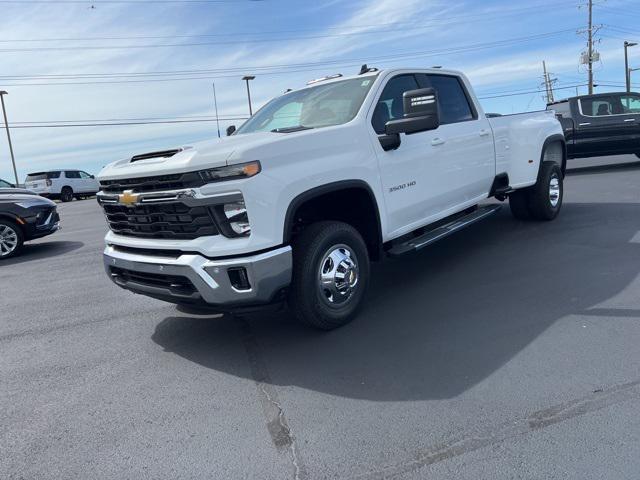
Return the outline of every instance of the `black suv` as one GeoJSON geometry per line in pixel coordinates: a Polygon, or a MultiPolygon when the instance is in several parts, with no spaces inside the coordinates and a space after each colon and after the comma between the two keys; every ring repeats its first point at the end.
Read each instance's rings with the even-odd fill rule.
{"type": "Polygon", "coordinates": [[[24,242],[51,234],[59,229],[59,217],[54,202],[27,190],[12,188],[5,188],[0,185],[0,260],[11,257],[19,253],[24,242]]]}

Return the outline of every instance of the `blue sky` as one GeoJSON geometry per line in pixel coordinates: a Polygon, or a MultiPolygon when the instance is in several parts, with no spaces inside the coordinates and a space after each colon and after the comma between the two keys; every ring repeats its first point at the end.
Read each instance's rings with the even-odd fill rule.
{"type": "MultiPolygon", "coordinates": [[[[542,80],[542,59],[557,80],[556,98],[575,94],[575,86],[586,84],[586,74],[578,59],[587,41],[575,31],[586,27],[587,13],[580,0],[485,1],[377,0],[199,0],[154,1],[150,0],[0,0],[3,27],[0,31],[0,88],[9,91],[6,101],[10,124],[24,126],[29,122],[153,119],[190,120],[186,123],[66,128],[11,128],[20,181],[30,171],[63,167],[82,168],[96,174],[104,164],[133,154],[180,145],[217,136],[215,122],[190,122],[213,118],[212,81],[216,83],[219,113],[226,117],[247,115],[247,102],[243,74],[257,75],[251,85],[254,109],[286,89],[302,86],[307,80],[332,73],[356,73],[361,62],[380,67],[426,67],[436,65],[463,70],[469,75],[486,111],[508,113],[545,108],[540,87],[542,80]]],[[[595,24],[602,26],[597,35],[601,61],[596,64],[596,82],[602,84],[596,91],[621,90],[624,83],[623,40],[640,41],[640,0],[600,0],[594,10],[595,24]]],[[[13,179],[4,131],[0,136],[0,178],[13,179]]],[[[640,46],[630,49],[632,67],[640,67],[640,46]]],[[[242,121],[221,121],[222,130],[229,124],[242,121]]],[[[634,83],[640,91],[640,70],[634,83]]]]}

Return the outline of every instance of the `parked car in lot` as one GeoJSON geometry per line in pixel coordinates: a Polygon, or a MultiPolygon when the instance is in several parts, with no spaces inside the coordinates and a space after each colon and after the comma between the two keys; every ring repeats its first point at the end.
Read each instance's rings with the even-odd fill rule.
{"type": "Polygon", "coordinates": [[[59,229],[59,216],[54,202],[37,194],[20,189],[1,188],[0,193],[0,259],[9,258],[19,253],[24,242],[52,234],[59,229]]]}
{"type": "Polygon", "coordinates": [[[640,158],[640,93],[628,93],[614,92],[580,96],[575,97],[549,104],[546,109],[555,111],[560,122],[566,139],[568,158],[580,158],[626,154],[635,154],[640,158]]]}
{"type": "Polygon", "coordinates": [[[272,100],[228,138],[135,156],[109,164],[99,175],[101,190],[98,197],[110,227],[105,239],[104,264],[109,277],[122,288],[174,303],[211,307],[219,311],[235,312],[286,299],[299,321],[323,329],[337,328],[353,318],[361,304],[369,282],[369,261],[414,252],[495,212],[500,204],[478,205],[488,198],[509,199],[513,214],[520,219],[553,220],[561,210],[566,159],[565,142],[560,125],[551,111],[486,118],[466,76],[454,71],[393,69],[381,71],[364,66],[358,76],[326,78],[272,100]]]}
{"type": "Polygon", "coordinates": [[[73,200],[73,198],[82,198],[94,195],[99,191],[99,183],[92,174],[79,170],[49,170],[51,171],[37,172],[28,174],[25,180],[25,188],[32,190],[38,194],[46,197],[59,199],[64,202],[68,202],[73,200]]]}

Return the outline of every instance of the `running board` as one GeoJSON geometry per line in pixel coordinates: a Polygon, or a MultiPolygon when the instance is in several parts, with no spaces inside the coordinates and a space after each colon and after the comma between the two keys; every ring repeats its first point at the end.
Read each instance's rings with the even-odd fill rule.
{"type": "Polygon", "coordinates": [[[421,235],[410,239],[403,243],[394,246],[387,252],[391,256],[399,256],[409,252],[416,251],[452,234],[487,217],[501,209],[502,205],[489,205],[480,207],[471,213],[458,218],[447,224],[440,226],[421,235]]]}

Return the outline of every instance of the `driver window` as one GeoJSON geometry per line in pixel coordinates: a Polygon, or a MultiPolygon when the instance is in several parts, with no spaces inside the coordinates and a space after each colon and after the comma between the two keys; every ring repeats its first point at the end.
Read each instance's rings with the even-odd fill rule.
{"type": "Polygon", "coordinates": [[[397,76],[388,81],[380,96],[376,105],[372,119],[372,125],[376,133],[379,135],[385,134],[385,125],[387,121],[400,118],[404,115],[403,98],[403,93],[407,91],[419,89],[418,84],[413,74],[406,74],[397,76]]]}

